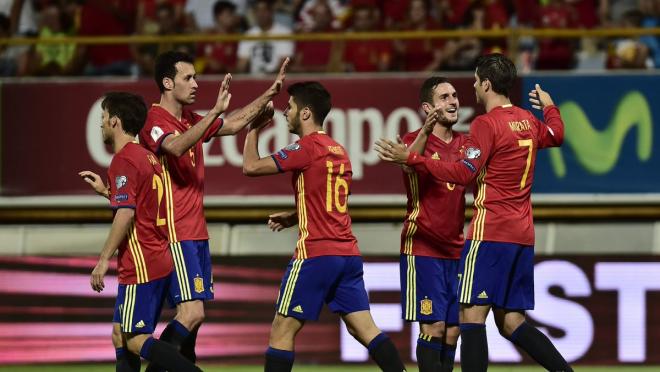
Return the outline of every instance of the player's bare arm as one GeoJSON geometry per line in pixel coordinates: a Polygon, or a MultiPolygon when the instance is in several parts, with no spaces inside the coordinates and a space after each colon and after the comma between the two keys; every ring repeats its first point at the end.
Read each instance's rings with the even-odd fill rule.
{"type": "Polygon", "coordinates": [[[533,108],[541,110],[546,107],[554,105],[553,101],[551,97],[548,92],[542,90],[539,84],[535,84],[535,88],[529,92],[529,100],[533,108]]]}
{"type": "Polygon", "coordinates": [[[404,145],[399,137],[399,142],[397,143],[387,139],[381,139],[377,140],[374,147],[380,159],[389,162],[405,165],[408,158],[410,154],[410,150],[404,145]]]}
{"type": "Polygon", "coordinates": [[[231,99],[231,95],[229,92],[229,88],[231,80],[231,74],[226,74],[221,84],[216,103],[203,119],[180,135],[176,136],[167,136],[162,142],[161,149],[167,153],[179,157],[187,151],[200,140],[209,127],[227,108],[231,99]]]}
{"type": "Polygon", "coordinates": [[[121,243],[126,236],[133,221],[135,211],[131,208],[121,208],[117,210],[114,218],[111,229],[100,255],[99,259],[91,274],[90,283],[93,290],[97,292],[101,292],[105,288],[104,277],[107,272],[110,260],[115,253],[121,243]]]}
{"type": "Polygon", "coordinates": [[[280,68],[278,75],[273,83],[264,93],[249,104],[233,112],[225,118],[223,126],[218,131],[215,136],[233,135],[239,132],[248,125],[252,124],[261,116],[267,105],[281,90],[286,76],[286,70],[289,63],[290,59],[286,57],[280,68]]]}
{"type": "Polygon", "coordinates": [[[99,195],[109,199],[110,195],[109,194],[109,187],[103,183],[101,177],[97,174],[93,172],[89,171],[82,171],[78,173],[81,178],[90,185],[95,192],[99,195]]]}
{"type": "Polygon", "coordinates": [[[271,122],[274,112],[272,102],[268,102],[265,110],[251,126],[245,141],[243,157],[243,174],[249,176],[259,176],[270,175],[280,173],[274,160],[271,156],[261,158],[258,151],[258,137],[260,132],[265,126],[271,122]]]}
{"type": "Polygon", "coordinates": [[[286,211],[284,212],[279,212],[269,215],[268,226],[273,231],[278,232],[286,228],[292,227],[298,223],[298,217],[296,211],[286,211]]]}

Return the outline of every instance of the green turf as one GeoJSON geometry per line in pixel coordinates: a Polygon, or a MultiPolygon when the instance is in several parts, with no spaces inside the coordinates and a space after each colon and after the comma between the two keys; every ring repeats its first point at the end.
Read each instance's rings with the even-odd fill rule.
{"type": "MultiPolygon", "coordinates": [[[[114,371],[114,365],[100,365],[42,365],[20,366],[0,366],[0,371],[13,372],[41,372],[45,371],[62,372],[110,372],[114,371]]],[[[325,365],[321,366],[317,365],[299,365],[294,367],[294,372],[349,372],[353,371],[357,372],[377,370],[374,365],[342,365],[331,366],[325,365]]],[[[582,372],[635,372],[658,371],[660,366],[627,366],[605,367],[591,367],[575,366],[576,370],[582,372]]],[[[203,365],[199,366],[205,371],[210,372],[259,372],[263,371],[263,366],[238,366],[216,365],[203,365]]],[[[495,366],[488,369],[492,372],[534,372],[543,371],[541,367],[525,366],[495,366]]],[[[410,368],[410,372],[418,371],[416,368],[410,368]]],[[[454,370],[460,372],[460,367],[454,370]]]]}

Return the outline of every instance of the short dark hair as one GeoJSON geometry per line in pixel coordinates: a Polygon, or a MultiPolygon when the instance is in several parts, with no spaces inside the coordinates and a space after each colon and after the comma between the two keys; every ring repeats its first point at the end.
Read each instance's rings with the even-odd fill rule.
{"type": "Polygon", "coordinates": [[[233,13],[236,11],[236,5],[233,3],[228,1],[222,0],[218,0],[220,1],[216,1],[213,7],[213,15],[216,17],[226,11],[229,11],[233,13]]]}
{"type": "Polygon", "coordinates": [[[493,91],[504,96],[509,97],[509,93],[516,79],[517,75],[516,68],[512,61],[502,54],[498,53],[494,53],[479,57],[477,60],[476,74],[479,78],[480,81],[489,80],[491,84],[493,91]]]}
{"type": "Polygon", "coordinates": [[[324,86],[318,82],[314,81],[309,81],[291,84],[287,89],[288,94],[292,97],[299,110],[307,106],[312,112],[316,123],[322,125],[332,106],[331,101],[331,96],[324,86]]]}
{"type": "Polygon", "coordinates": [[[168,51],[159,55],[156,60],[154,70],[154,77],[161,94],[166,90],[162,82],[165,77],[171,78],[173,81],[177,72],[175,65],[179,62],[184,62],[192,64],[195,62],[189,54],[177,51],[168,51]]]}
{"type": "Polygon", "coordinates": [[[274,6],[275,1],[273,0],[257,0],[255,1],[254,1],[253,5],[255,8],[258,4],[263,3],[270,9],[272,9],[274,6]]]}
{"type": "Polygon", "coordinates": [[[147,112],[147,107],[142,97],[138,95],[126,92],[110,92],[105,95],[101,105],[102,109],[107,110],[110,117],[117,116],[121,121],[122,129],[126,132],[136,136],[143,127],[146,120],[147,112]]]}
{"type": "Polygon", "coordinates": [[[450,82],[446,77],[438,76],[434,76],[429,78],[424,81],[420,90],[420,103],[425,103],[433,104],[433,91],[439,84],[448,83],[450,82]]]}

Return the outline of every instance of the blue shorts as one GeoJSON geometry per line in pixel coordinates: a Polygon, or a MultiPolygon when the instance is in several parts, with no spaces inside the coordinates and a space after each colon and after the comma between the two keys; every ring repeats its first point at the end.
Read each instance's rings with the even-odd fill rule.
{"type": "Polygon", "coordinates": [[[159,319],[163,303],[167,295],[168,288],[170,283],[170,276],[168,276],[145,283],[128,285],[124,284],[119,284],[113,319],[113,323],[119,323],[121,327],[122,332],[127,333],[152,334],[159,319]]]}
{"type": "Polygon", "coordinates": [[[458,295],[460,304],[485,305],[491,305],[496,308],[515,310],[529,310],[534,308],[534,247],[511,243],[470,240],[466,240],[460,261],[459,288],[458,295]]]}
{"type": "Polygon", "coordinates": [[[214,298],[212,266],[208,240],[196,240],[192,241],[183,241],[175,243],[170,243],[170,249],[172,254],[175,267],[171,275],[172,279],[168,299],[169,304],[173,307],[182,302],[194,300],[210,300],[214,298]]]}
{"type": "Polygon", "coordinates": [[[458,324],[458,318],[459,308],[457,294],[459,260],[443,259],[433,257],[415,256],[400,254],[400,272],[402,316],[404,320],[431,323],[443,321],[449,324],[458,324]]]}
{"type": "Polygon", "coordinates": [[[319,256],[314,258],[304,259],[292,259],[289,263],[282,281],[276,305],[276,311],[281,314],[303,320],[318,320],[323,303],[327,303],[332,312],[346,314],[370,309],[368,298],[363,279],[363,262],[361,256],[319,256]]]}

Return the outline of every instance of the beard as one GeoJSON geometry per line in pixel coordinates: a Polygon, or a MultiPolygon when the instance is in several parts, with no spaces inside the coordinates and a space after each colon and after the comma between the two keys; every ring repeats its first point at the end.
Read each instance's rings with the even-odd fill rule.
{"type": "Polygon", "coordinates": [[[296,115],[293,119],[289,124],[289,132],[293,134],[299,134],[299,130],[301,126],[301,123],[299,117],[296,115]]]}

